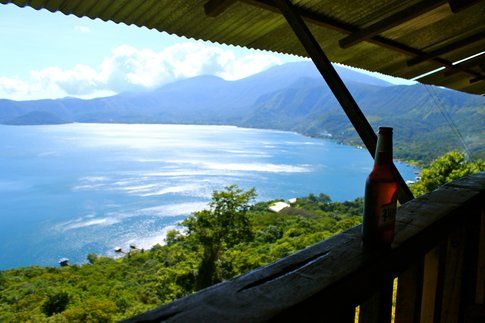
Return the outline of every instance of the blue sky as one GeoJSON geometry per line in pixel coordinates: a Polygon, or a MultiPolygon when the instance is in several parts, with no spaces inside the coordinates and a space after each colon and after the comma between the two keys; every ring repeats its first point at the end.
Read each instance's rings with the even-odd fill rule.
{"type": "MultiPolygon", "coordinates": [[[[60,13],[51,13],[45,10],[37,11],[30,8],[20,8],[10,4],[0,6],[0,71],[0,98],[20,100],[71,96],[84,98],[111,95],[125,91],[156,87],[180,79],[205,74],[216,75],[230,80],[242,78],[261,71],[274,65],[301,60],[297,57],[191,40],[144,28],[64,15],[60,13]]],[[[403,83],[400,79],[383,77],[388,81],[403,83]]]]}

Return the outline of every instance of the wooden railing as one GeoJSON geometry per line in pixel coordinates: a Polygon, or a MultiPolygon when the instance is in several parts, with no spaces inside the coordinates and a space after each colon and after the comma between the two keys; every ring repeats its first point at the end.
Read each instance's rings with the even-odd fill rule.
{"type": "Polygon", "coordinates": [[[391,322],[393,314],[396,323],[411,322],[483,322],[485,249],[485,227],[484,201],[485,171],[453,182],[401,206],[398,210],[395,241],[389,250],[364,250],[361,246],[361,226],[356,227],[298,252],[265,267],[254,270],[244,275],[208,288],[159,308],[132,318],[129,322],[152,321],[200,322],[258,322],[262,321],[287,322],[355,322],[391,322]],[[397,277],[397,296],[393,301],[393,282],[397,277]]]}

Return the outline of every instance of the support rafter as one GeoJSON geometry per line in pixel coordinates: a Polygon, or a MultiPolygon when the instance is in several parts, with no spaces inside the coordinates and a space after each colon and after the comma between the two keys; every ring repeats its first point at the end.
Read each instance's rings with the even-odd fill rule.
{"type": "Polygon", "coordinates": [[[407,66],[413,66],[425,61],[433,59],[437,57],[454,51],[459,49],[463,47],[482,40],[485,39],[485,31],[481,31],[477,33],[449,44],[414,58],[407,61],[407,66]]]}
{"type": "MultiPolygon", "coordinates": [[[[357,33],[360,29],[356,26],[328,16],[314,12],[314,11],[293,5],[293,11],[306,21],[319,26],[335,30],[345,34],[352,34],[357,33]]],[[[402,43],[379,35],[375,35],[364,40],[374,44],[415,58],[425,56],[427,53],[423,51],[402,43]]],[[[240,0],[240,1],[257,7],[266,10],[277,13],[281,13],[281,12],[273,0],[240,0]]],[[[438,57],[432,57],[427,60],[445,67],[454,67],[451,61],[438,57]]],[[[481,74],[469,69],[458,67],[461,72],[471,75],[473,77],[484,77],[481,74]]]]}
{"type": "MultiPolygon", "coordinates": [[[[315,64],[317,68],[347,115],[372,157],[374,157],[377,140],[377,136],[347,88],[307,26],[301,17],[295,11],[293,6],[289,0],[276,0],[275,2],[290,25],[303,46],[315,64]]],[[[400,186],[398,197],[400,202],[403,203],[413,199],[413,195],[404,181],[397,169],[393,165],[393,172],[400,186]]]]}
{"type": "Polygon", "coordinates": [[[204,10],[206,15],[211,17],[215,17],[222,13],[223,12],[233,4],[237,1],[235,0],[209,0],[204,6],[204,10]]]}
{"type": "Polygon", "coordinates": [[[473,5],[482,1],[483,0],[448,0],[450,8],[451,8],[452,12],[456,13],[468,8],[469,7],[473,5]]]}
{"type": "MultiPolygon", "coordinates": [[[[472,68],[479,66],[482,72],[485,72],[485,52],[484,52],[479,55],[475,57],[470,59],[454,65],[455,66],[457,67],[472,68]]],[[[448,68],[443,71],[442,72],[445,77],[447,77],[451,75],[453,75],[460,72],[460,69],[456,68],[448,68]]]]}
{"type": "Polygon", "coordinates": [[[420,16],[448,2],[445,0],[424,0],[426,1],[419,2],[405,9],[395,13],[362,29],[340,40],[339,43],[341,48],[348,48],[362,41],[399,25],[412,19],[420,16]]]}

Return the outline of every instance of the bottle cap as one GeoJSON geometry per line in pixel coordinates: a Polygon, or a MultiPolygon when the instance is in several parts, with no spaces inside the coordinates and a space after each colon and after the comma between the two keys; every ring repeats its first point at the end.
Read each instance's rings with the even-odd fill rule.
{"type": "Polygon", "coordinates": [[[393,128],[391,127],[379,127],[378,133],[380,134],[387,133],[391,133],[393,132],[393,128]]]}

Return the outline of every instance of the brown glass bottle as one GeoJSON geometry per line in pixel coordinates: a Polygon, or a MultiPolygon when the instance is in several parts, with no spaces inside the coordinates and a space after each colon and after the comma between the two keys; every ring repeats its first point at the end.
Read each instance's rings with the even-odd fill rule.
{"type": "Polygon", "coordinates": [[[394,236],[395,219],[396,213],[398,184],[393,175],[392,170],[393,161],[392,142],[392,128],[386,127],[379,127],[378,140],[375,155],[374,167],[367,179],[365,190],[363,224],[362,231],[364,247],[387,247],[392,243],[394,236]]]}

